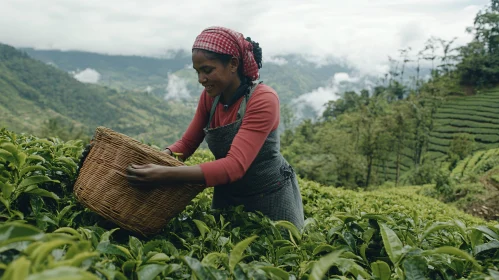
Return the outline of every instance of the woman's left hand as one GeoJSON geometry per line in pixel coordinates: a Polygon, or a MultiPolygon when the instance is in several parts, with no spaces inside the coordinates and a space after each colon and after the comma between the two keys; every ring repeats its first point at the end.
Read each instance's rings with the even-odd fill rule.
{"type": "Polygon", "coordinates": [[[127,178],[130,185],[134,187],[148,187],[156,186],[167,183],[168,179],[168,175],[167,177],[169,167],[155,164],[136,165],[132,164],[127,169],[127,178]]]}

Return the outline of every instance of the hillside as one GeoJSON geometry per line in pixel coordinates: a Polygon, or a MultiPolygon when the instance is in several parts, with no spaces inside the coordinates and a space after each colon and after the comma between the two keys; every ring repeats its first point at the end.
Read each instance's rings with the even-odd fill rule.
{"type": "MultiPolygon", "coordinates": [[[[77,72],[88,68],[93,69],[101,74],[101,78],[98,83],[112,88],[139,91],[144,91],[148,86],[155,95],[163,97],[168,83],[168,73],[174,74],[185,80],[192,96],[197,97],[200,89],[195,72],[189,65],[192,64],[190,54],[181,52],[170,58],[159,58],[128,56],[118,56],[75,51],[37,50],[30,48],[23,48],[31,57],[55,66],[67,72],[77,72]]],[[[289,104],[292,99],[325,85],[334,74],[340,72],[352,72],[351,68],[338,64],[325,65],[320,67],[298,55],[284,55],[277,57],[279,63],[263,61],[263,67],[260,71],[260,79],[277,90],[283,104],[289,104]]]]}
{"type": "MultiPolygon", "coordinates": [[[[483,151],[499,147],[499,123],[497,122],[499,109],[499,87],[485,89],[474,95],[448,95],[436,96],[426,92],[419,95],[413,93],[405,99],[393,98],[393,87],[379,87],[379,94],[365,95],[351,93],[329,104],[323,121],[316,123],[303,123],[295,129],[287,131],[281,136],[283,153],[301,176],[326,184],[354,188],[363,186],[388,184],[403,185],[434,183],[442,174],[438,173],[441,166],[451,171],[459,161],[464,159],[473,152],[483,151]]],[[[447,91],[445,83],[442,87],[442,93],[447,91]]],[[[437,82],[431,81],[429,85],[437,82]]]]}
{"type": "Polygon", "coordinates": [[[438,108],[434,116],[434,121],[433,128],[430,134],[428,151],[432,154],[432,158],[443,157],[448,153],[452,140],[456,135],[464,133],[468,134],[474,139],[475,143],[473,150],[475,151],[495,148],[499,148],[499,87],[494,90],[488,90],[473,96],[455,97],[451,97],[438,108]]]}
{"type": "Polygon", "coordinates": [[[457,162],[454,167],[449,169],[449,163],[442,164],[436,161],[433,165],[434,173],[439,174],[435,185],[428,185],[420,189],[418,193],[432,197],[454,206],[470,214],[489,220],[494,220],[499,221],[499,148],[494,149],[481,150],[474,153],[457,162]]]}
{"type": "MultiPolygon", "coordinates": [[[[483,151],[490,149],[499,148],[499,88],[482,91],[478,95],[464,96],[449,96],[439,104],[432,116],[430,128],[428,132],[428,140],[425,155],[429,160],[447,160],[453,140],[460,136],[469,137],[471,142],[470,152],[483,151]]],[[[415,135],[409,135],[410,140],[405,142],[400,157],[400,169],[402,174],[408,172],[416,166],[415,135]]],[[[396,160],[393,155],[386,160],[375,164],[378,173],[385,179],[394,181],[396,177],[396,160]]]]}
{"type": "Polygon", "coordinates": [[[100,125],[106,126],[139,139],[161,145],[174,141],[180,137],[192,117],[193,110],[191,106],[186,107],[181,104],[168,102],[154,95],[125,91],[119,91],[100,86],[81,83],[65,72],[34,59],[10,46],[0,44],[0,125],[19,132],[33,133],[39,135],[49,124],[49,120],[54,120],[61,125],[68,128],[75,127],[83,131],[84,135],[91,135],[96,127],[100,125]]]}
{"type": "Polygon", "coordinates": [[[153,87],[152,91],[160,95],[164,95],[164,91],[167,83],[166,79],[169,72],[172,73],[180,70],[192,63],[190,58],[182,53],[178,53],[171,58],[160,58],[133,56],[109,55],[77,51],[37,50],[30,48],[22,48],[28,55],[36,59],[52,65],[66,72],[77,72],[89,68],[98,71],[101,75],[99,80],[99,84],[121,90],[145,91],[148,86],[153,87]]]}

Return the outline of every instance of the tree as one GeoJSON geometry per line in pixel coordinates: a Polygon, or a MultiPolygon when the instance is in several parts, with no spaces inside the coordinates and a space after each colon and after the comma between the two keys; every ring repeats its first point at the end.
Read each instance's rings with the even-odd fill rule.
{"type": "Polygon", "coordinates": [[[395,155],[396,177],[396,186],[398,186],[400,177],[401,159],[402,159],[403,151],[405,147],[411,147],[410,143],[414,137],[414,118],[411,113],[413,112],[410,107],[410,103],[406,101],[400,101],[393,106],[390,114],[388,119],[389,121],[387,124],[387,134],[391,137],[390,142],[394,144],[392,145],[395,155]]]}
{"type": "Polygon", "coordinates": [[[285,130],[291,129],[293,126],[296,120],[296,117],[293,112],[291,107],[287,104],[282,104],[280,110],[280,115],[282,119],[282,123],[284,127],[285,130]]]}
{"type": "Polygon", "coordinates": [[[360,121],[359,129],[360,135],[359,140],[359,147],[360,153],[366,157],[367,164],[365,186],[368,187],[372,182],[373,168],[375,160],[379,157],[380,154],[387,150],[383,145],[387,144],[385,131],[386,127],[384,123],[384,119],[386,116],[387,103],[385,95],[380,95],[372,97],[367,106],[363,106],[361,111],[358,112],[358,117],[360,121]]]}
{"type": "Polygon", "coordinates": [[[336,118],[341,115],[348,112],[352,112],[356,111],[360,109],[362,105],[366,105],[369,101],[369,92],[366,90],[362,90],[360,94],[359,94],[354,91],[348,91],[343,93],[342,97],[336,100],[332,100],[328,102],[322,116],[326,120],[336,118]]]}
{"type": "Polygon", "coordinates": [[[473,26],[468,28],[466,31],[474,35],[474,40],[465,46],[460,48],[461,62],[456,66],[460,73],[462,85],[477,87],[481,87],[494,86],[499,84],[499,0],[492,0],[490,6],[481,11],[476,15],[473,26]]]}
{"type": "Polygon", "coordinates": [[[449,150],[449,154],[451,157],[455,155],[455,157],[456,155],[458,160],[462,160],[467,156],[473,152],[475,145],[475,140],[473,136],[469,134],[465,133],[459,133],[461,134],[456,134],[453,138],[451,142],[449,150]]]}

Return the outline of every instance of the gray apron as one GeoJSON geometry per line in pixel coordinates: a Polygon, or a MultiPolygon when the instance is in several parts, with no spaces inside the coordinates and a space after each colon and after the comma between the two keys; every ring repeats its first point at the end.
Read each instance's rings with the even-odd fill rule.
{"type": "MultiPolygon", "coordinates": [[[[244,205],[245,211],[260,211],[272,220],[286,220],[291,222],[299,228],[303,228],[304,220],[304,214],[301,195],[296,176],[292,168],[280,153],[280,140],[277,130],[270,133],[254,161],[241,179],[230,184],[215,186],[212,204],[213,209],[222,209],[232,206],[244,205]]],[[[229,152],[232,142],[238,131],[244,117],[247,103],[253,92],[258,85],[253,85],[248,94],[244,96],[239,109],[237,120],[230,124],[215,128],[210,128],[212,118],[215,112],[220,96],[216,97],[210,112],[209,120],[205,129],[205,139],[209,148],[214,155],[216,159],[224,158],[229,152]]]]}

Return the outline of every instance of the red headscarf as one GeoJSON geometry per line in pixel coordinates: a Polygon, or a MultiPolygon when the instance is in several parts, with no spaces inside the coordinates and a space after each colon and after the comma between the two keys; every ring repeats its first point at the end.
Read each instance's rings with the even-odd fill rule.
{"type": "Polygon", "coordinates": [[[240,33],[224,27],[210,27],[202,31],[202,33],[197,36],[192,48],[201,49],[223,54],[227,54],[239,58],[243,65],[243,74],[248,77],[253,81],[259,78],[258,66],[255,60],[253,52],[253,45],[245,39],[243,35],[240,33]]]}

